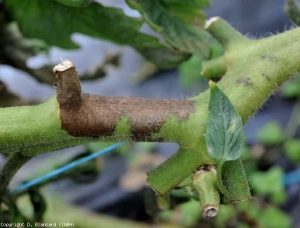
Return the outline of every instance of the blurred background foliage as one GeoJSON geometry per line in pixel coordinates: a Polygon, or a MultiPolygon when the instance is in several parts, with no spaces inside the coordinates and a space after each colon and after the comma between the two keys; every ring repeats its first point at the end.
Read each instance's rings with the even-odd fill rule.
{"type": "MultiPolygon", "coordinates": [[[[202,91],[207,87],[207,79],[200,75],[202,61],[220,56],[224,52],[220,46],[203,28],[207,16],[222,16],[241,32],[250,36],[262,37],[289,28],[292,24],[284,13],[284,2],[277,0],[245,0],[241,1],[201,0],[156,0],[103,0],[99,1],[81,0],[74,1],[62,0],[0,0],[0,103],[1,107],[40,103],[53,94],[54,90],[51,86],[55,81],[52,71],[53,65],[57,64],[60,56],[74,60],[85,91],[103,95],[141,96],[146,97],[177,98],[182,99],[202,91]]],[[[300,172],[299,168],[300,152],[299,126],[300,122],[300,76],[295,75],[293,79],[282,86],[278,91],[245,127],[247,139],[242,157],[253,195],[252,200],[222,207],[216,218],[209,220],[202,219],[197,195],[184,184],[173,190],[167,203],[162,199],[158,199],[146,185],[146,171],[159,164],[176,151],[177,145],[148,143],[128,144],[102,158],[98,158],[15,195],[12,200],[3,201],[1,205],[2,218],[6,221],[74,222],[75,227],[236,227],[242,228],[251,227],[300,227],[299,213],[300,209],[300,172]]],[[[32,160],[22,168],[11,184],[11,188],[40,176],[82,157],[100,150],[111,144],[96,143],[42,155],[32,160]]],[[[2,156],[0,166],[6,158],[2,156]]]]}

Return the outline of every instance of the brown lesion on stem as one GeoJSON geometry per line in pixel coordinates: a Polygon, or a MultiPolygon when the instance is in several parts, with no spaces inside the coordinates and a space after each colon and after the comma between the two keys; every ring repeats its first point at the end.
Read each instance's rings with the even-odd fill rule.
{"type": "Polygon", "coordinates": [[[236,84],[240,84],[246,86],[253,86],[253,85],[250,78],[248,77],[242,77],[240,78],[239,78],[236,80],[236,84]]]}
{"type": "MultiPolygon", "coordinates": [[[[57,84],[57,98],[60,108],[60,114],[62,122],[62,128],[67,131],[70,135],[77,137],[90,137],[113,136],[118,120],[123,116],[128,117],[131,128],[131,139],[135,141],[152,141],[152,134],[158,132],[166,121],[169,115],[175,115],[179,121],[185,120],[189,114],[195,111],[193,101],[187,100],[153,99],[130,97],[110,97],[86,94],[82,94],[80,83],[74,66],[72,62],[68,60],[64,60],[62,64],[57,65],[53,70],[59,80],[57,84]]],[[[160,141],[163,139],[155,139],[155,141],[160,141]]]]}
{"type": "Polygon", "coordinates": [[[61,111],[64,110],[78,110],[82,104],[82,98],[81,85],[75,69],[75,67],[71,61],[67,60],[62,60],[62,64],[60,64],[54,67],[53,71],[55,74],[59,81],[56,85],[57,89],[56,91],[57,95],[57,99],[60,106],[61,111]]]}

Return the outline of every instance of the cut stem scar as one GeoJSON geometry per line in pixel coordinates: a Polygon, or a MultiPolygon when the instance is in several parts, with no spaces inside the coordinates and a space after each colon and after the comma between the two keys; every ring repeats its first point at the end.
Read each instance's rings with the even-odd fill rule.
{"type": "Polygon", "coordinates": [[[219,17],[213,17],[207,21],[205,27],[216,40],[220,42],[225,50],[227,50],[231,48],[232,47],[237,45],[237,43],[241,43],[250,42],[250,40],[248,39],[236,30],[229,24],[221,18],[219,17]]]}

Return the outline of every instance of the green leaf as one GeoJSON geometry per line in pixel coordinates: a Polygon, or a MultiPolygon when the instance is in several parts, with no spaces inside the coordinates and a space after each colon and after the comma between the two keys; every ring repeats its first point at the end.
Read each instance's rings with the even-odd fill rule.
{"type": "Polygon", "coordinates": [[[243,126],[241,118],[236,110],[226,95],[218,88],[216,84],[210,81],[210,96],[208,110],[209,114],[208,115],[206,126],[207,131],[205,135],[206,143],[209,156],[220,166],[226,161],[236,160],[240,157],[243,150],[244,134],[243,130],[243,126]]]}
{"type": "Polygon", "coordinates": [[[287,228],[292,227],[292,221],[290,217],[282,211],[276,207],[272,205],[266,205],[266,203],[263,203],[259,204],[259,201],[251,200],[252,201],[247,201],[239,203],[236,205],[239,211],[246,215],[250,222],[251,221],[256,221],[256,227],[280,228],[287,228]]]}
{"type": "Polygon", "coordinates": [[[290,20],[294,22],[295,24],[300,25],[300,7],[298,3],[297,4],[297,0],[286,0],[285,12],[286,12],[290,19],[290,20]]]}
{"type": "Polygon", "coordinates": [[[276,203],[282,203],[285,201],[286,197],[285,191],[283,183],[283,174],[284,176],[283,170],[279,167],[273,167],[266,172],[261,172],[257,171],[256,173],[252,174],[251,179],[250,181],[253,188],[258,194],[270,196],[272,200],[276,203]]]}
{"type": "Polygon", "coordinates": [[[240,201],[251,199],[251,195],[247,177],[245,173],[243,165],[240,159],[239,160],[229,161],[225,162],[222,169],[222,182],[221,184],[225,187],[226,191],[226,193],[221,199],[221,203],[224,204],[231,204],[240,201]]]}
{"type": "Polygon", "coordinates": [[[54,0],[62,4],[73,7],[85,7],[89,6],[93,1],[94,3],[94,0],[54,0]]]}
{"type": "Polygon", "coordinates": [[[127,3],[133,8],[139,10],[144,17],[144,20],[156,31],[161,33],[170,45],[183,52],[197,54],[206,58],[208,58],[210,54],[210,49],[208,42],[210,36],[203,27],[204,26],[206,17],[201,8],[205,8],[209,6],[209,0],[188,0],[184,1],[178,0],[127,0],[127,3]]]}
{"type": "Polygon", "coordinates": [[[292,221],[290,217],[282,211],[279,209],[271,205],[261,211],[260,215],[257,219],[258,221],[261,225],[261,227],[284,228],[288,228],[292,227],[292,221]]]}
{"type": "Polygon", "coordinates": [[[290,139],[284,143],[284,149],[286,153],[286,154],[289,158],[289,159],[295,163],[296,163],[300,162],[300,140],[298,139],[290,139]]]}
{"type": "Polygon", "coordinates": [[[233,182],[223,183],[223,169],[222,171],[223,165],[227,161],[232,161],[236,160],[240,157],[243,150],[244,140],[243,124],[240,116],[228,98],[218,87],[214,82],[210,81],[209,83],[210,87],[210,96],[208,108],[208,116],[206,126],[207,131],[205,137],[208,154],[217,164],[217,182],[219,190],[224,196],[223,203],[228,203],[233,202],[236,197],[241,198],[236,194],[246,195],[250,195],[246,179],[245,191],[237,192],[232,195],[230,188],[228,186],[232,187],[232,183],[240,181],[233,178],[233,182]]]}
{"type": "Polygon", "coordinates": [[[237,216],[237,212],[234,206],[232,205],[225,205],[227,206],[221,205],[218,214],[215,219],[215,223],[216,227],[222,228],[226,228],[228,223],[230,220],[234,220],[237,216]]]}
{"type": "Polygon", "coordinates": [[[8,11],[13,19],[17,21],[20,29],[24,36],[30,38],[38,38],[53,46],[57,46],[66,49],[79,48],[71,39],[72,33],[82,33],[90,36],[107,40],[123,45],[130,45],[140,52],[145,58],[162,68],[168,68],[176,66],[190,56],[174,50],[167,44],[160,43],[158,39],[139,32],[144,20],[127,17],[120,9],[109,7],[105,7],[98,3],[91,3],[89,7],[83,8],[69,7],[61,4],[55,1],[35,0],[26,1],[20,0],[13,0],[6,3],[8,11]]]}
{"type": "Polygon", "coordinates": [[[194,200],[190,200],[190,201],[184,203],[177,206],[175,210],[170,210],[164,211],[160,213],[158,218],[163,221],[166,222],[171,222],[183,227],[190,227],[195,226],[201,217],[201,211],[199,208],[199,202],[194,200]]]}
{"type": "Polygon", "coordinates": [[[181,215],[180,224],[181,225],[185,227],[189,227],[194,226],[201,217],[201,212],[199,208],[199,202],[197,201],[192,200],[188,202],[182,204],[178,206],[181,215]]]}
{"type": "MultiPolygon", "coordinates": [[[[201,82],[197,84],[199,84],[202,82],[207,82],[207,78],[200,74],[200,73],[202,69],[202,61],[206,60],[203,56],[195,54],[192,57],[180,64],[179,68],[180,78],[180,83],[183,87],[187,87],[197,82],[201,82]]],[[[211,53],[211,58],[215,58],[221,56],[223,53],[223,48],[218,42],[214,41],[210,43],[211,53]]]]}
{"type": "Polygon", "coordinates": [[[266,145],[277,145],[281,143],[284,139],[284,134],[282,129],[280,125],[277,121],[271,121],[264,125],[263,127],[258,133],[258,140],[262,143],[266,145]]]}
{"type": "Polygon", "coordinates": [[[291,98],[300,97],[300,75],[298,75],[295,79],[291,81],[283,87],[283,88],[281,92],[282,95],[287,98],[291,98]]]}
{"type": "Polygon", "coordinates": [[[180,78],[180,84],[185,87],[187,87],[193,84],[198,79],[203,78],[200,73],[202,68],[201,63],[203,60],[203,58],[198,56],[199,55],[194,55],[186,61],[181,64],[180,64],[179,68],[180,78]]]}

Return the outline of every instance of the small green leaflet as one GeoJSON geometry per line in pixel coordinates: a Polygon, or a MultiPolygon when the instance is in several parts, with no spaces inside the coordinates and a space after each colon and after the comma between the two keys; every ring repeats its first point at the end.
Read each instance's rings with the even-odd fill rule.
{"type": "Polygon", "coordinates": [[[242,151],[244,138],[243,126],[242,121],[238,113],[226,95],[220,90],[216,84],[210,81],[210,97],[208,109],[208,117],[206,125],[207,131],[205,135],[206,143],[209,156],[221,167],[224,162],[238,159],[240,156],[242,151]]]}
{"type": "Polygon", "coordinates": [[[230,194],[226,188],[223,184],[222,179],[222,166],[226,161],[230,161],[237,160],[241,155],[243,147],[244,136],[242,120],[238,113],[228,98],[218,87],[214,82],[210,81],[210,96],[208,108],[208,116],[206,126],[207,131],[205,135],[207,150],[209,155],[217,164],[217,173],[218,185],[219,189],[223,195],[227,196],[230,194]]]}

